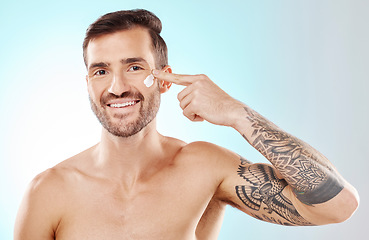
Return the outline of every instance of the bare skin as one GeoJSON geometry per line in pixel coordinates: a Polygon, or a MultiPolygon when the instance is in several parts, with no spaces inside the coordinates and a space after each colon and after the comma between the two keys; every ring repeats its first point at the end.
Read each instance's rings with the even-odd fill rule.
{"type": "Polygon", "coordinates": [[[132,130],[128,127],[140,117],[140,109],[151,109],[148,98],[166,92],[172,83],[186,86],[178,96],[184,115],[192,121],[208,121],[214,124],[232,127],[243,135],[246,141],[264,154],[271,164],[253,164],[233,152],[206,142],[185,143],[179,140],[163,136],[156,131],[156,117],[136,133],[128,137],[118,137],[103,127],[100,143],[40,174],[31,183],[19,211],[15,229],[15,239],[59,239],[90,239],[217,239],[226,205],[229,204],[258,219],[284,225],[318,225],[344,221],[352,215],[358,204],[358,196],[356,190],[342,178],[326,158],[307,144],[283,131],[244,104],[229,96],[204,75],[181,75],[173,74],[169,65],[160,71],[153,71],[155,82],[152,87],[148,87],[128,73],[147,75],[155,67],[148,32],[140,27],[99,37],[91,41],[87,51],[88,69],[87,84],[91,100],[96,104],[96,108],[108,116],[115,131],[127,132],[132,130]],[[133,97],[102,101],[108,92],[119,96],[128,91],[139,91],[145,98],[133,97]],[[132,102],[128,107],[114,107],[110,104],[121,104],[132,102]],[[135,57],[135,61],[125,61],[135,57]]]}

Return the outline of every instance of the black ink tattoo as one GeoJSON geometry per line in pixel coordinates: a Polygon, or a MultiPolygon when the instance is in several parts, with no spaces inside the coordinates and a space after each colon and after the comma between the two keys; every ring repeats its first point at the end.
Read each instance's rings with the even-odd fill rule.
{"type": "Polygon", "coordinates": [[[297,198],[304,203],[309,205],[323,203],[333,198],[343,189],[343,185],[340,179],[324,157],[310,146],[298,139],[284,132],[261,116],[250,109],[245,107],[247,114],[247,119],[252,123],[252,132],[251,136],[243,135],[245,139],[269,160],[279,171],[284,177],[290,186],[293,188],[297,198]]]}
{"type": "Polygon", "coordinates": [[[263,214],[260,216],[259,216],[255,214],[251,214],[251,216],[253,216],[255,218],[260,220],[269,222],[282,225],[289,226],[293,226],[292,224],[288,222],[284,222],[279,219],[276,219],[272,217],[269,217],[264,214],[263,214]]]}
{"type": "Polygon", "coordinates": [[[252,164],[252,162],[246,159],[241,156],[240,158],[241,164],[242,165],[248,164],[252,164]]]}
{"type": "Polygon", "coordinates": [[[241,157],[241,165],[239,166],[238,175],[248,182],[248,184],[236,186],[235,189],[238,197],[246,206],[254,210],[259,211],[262,205],[268,214],[272,214],[274,212],[284,219],[285,219],[289,222],[283,222],[274,218],[271,216],[262,215],[262,217],[254,214],[259,219],[284,225],[313,225],[304,219],[297,211],[291,202],[283,195],[282,191],[287,185],[286,181],[283,180],[276,177],[273,170],[270,166],[259,164],[255,165],[247,164],[241,157]]]}

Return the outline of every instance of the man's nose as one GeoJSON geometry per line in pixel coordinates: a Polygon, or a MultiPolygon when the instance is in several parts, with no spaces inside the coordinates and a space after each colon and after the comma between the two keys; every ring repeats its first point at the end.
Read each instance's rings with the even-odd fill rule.
{"type": "Polygon", "coordinates": [[[108,92],[118,96],[122,95],[121,94],[129,89],[128,81],[127,80],[123,75],[124,74],[114,74],[109,87],[108,92]]]}

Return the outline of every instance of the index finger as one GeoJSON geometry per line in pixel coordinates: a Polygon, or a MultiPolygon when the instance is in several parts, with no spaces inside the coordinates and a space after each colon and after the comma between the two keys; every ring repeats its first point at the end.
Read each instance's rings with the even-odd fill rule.
{"type": "Polygon", "coordinates": [[[187,86],[193,83],[195,79],[195,76],[193,75],[186,75],[170,73],[154,69],[152,72],[153,75],[158,79],[163,80],[167,82],[171,82],[175,84],[180,85],[187,86]]]}

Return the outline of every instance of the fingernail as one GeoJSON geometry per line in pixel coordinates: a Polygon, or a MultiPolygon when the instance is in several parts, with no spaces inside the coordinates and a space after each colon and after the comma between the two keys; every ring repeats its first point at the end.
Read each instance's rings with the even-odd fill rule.
{"type": "Polygon", "coordinates": [[[158,75],[160,71],[156,69],[153,69],[152,72],[153,75],[157,76],[158,75]]]}

